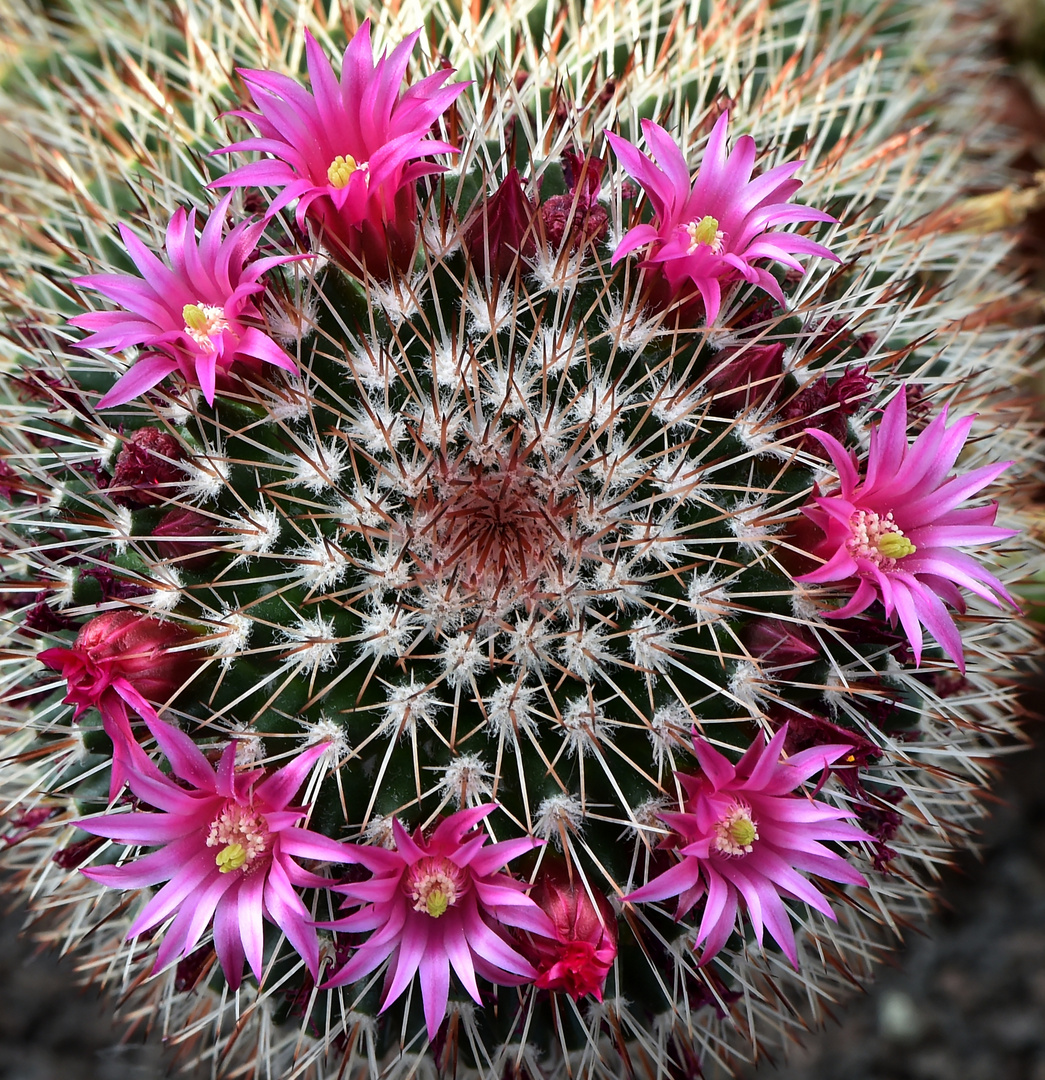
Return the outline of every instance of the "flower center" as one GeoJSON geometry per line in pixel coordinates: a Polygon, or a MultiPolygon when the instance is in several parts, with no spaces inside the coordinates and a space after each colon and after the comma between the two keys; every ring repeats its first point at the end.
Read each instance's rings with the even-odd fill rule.
{"type": "Polygon", "coordinates": [[[714,825],[714,837],[711,849],[719,853],[736,856],[751,853],[754,841],[759,838],[756,825],[752,818],[750,808],[738,802],[714,825]]]}
{"type": "Polygon", "coordinates": [[[895,566],[896,561],[916,552],[917,548],[903,533],[894,521],[891,511],[883,517],[873,511],[856,510],[850,519],[851,536],[846,545],[848,551],[855,558],[868,559],[883,569],[888,570],[895,566]]]}
{"type": "Polygon", "coordinates": [[[688,233],[690,238],[689,254],[694,254],[701,245],[709,246],[714,254],[720,254],[723,248],[724,234],[719,229],[719,221],[712,216],[706,215],[699,222],[693,221],[684,226],[688,233]]]}
{"type": "Polygon", "coordinates": [[[362,172],[365,181],[369,181],[369,166],[367,162],[357,163],[352,154],[336,155],[328,168],[327,175],[330,185],[339,189],[347,186],[353,174],[358,171],[362,172]]]}
{"type": "Polygon", "coordinates": [[[225,317],[223,308],[211,305],[189,304],[183,306],[182,314],[185,331],[195,342],[208,352],[215,351],[214,336],[229,328],[229,324],[225,317]]]}
{"type": "Polygon", "coordinates": [[[434,918],[439,918],[455,903],[467,887],[467,880],[461,869],[445,857],[425,857],[412,865],[407,873],[406,892],[414,902],[413,909],[418,912],[425,913],[434,918]]]}
{"type": "Polygon", "coordinates": [[[249,807],[230,801],[211,824],[206,843],[208,847],[218,847],[214,862],[222,874],[244,869],[249,873],[252,866],[266,851],[269,843],[269,831],[263,819],[249,807]]]}

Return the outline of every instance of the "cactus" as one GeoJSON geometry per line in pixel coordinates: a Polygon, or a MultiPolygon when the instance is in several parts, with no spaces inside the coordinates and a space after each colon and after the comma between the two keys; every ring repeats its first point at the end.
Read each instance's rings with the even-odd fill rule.
{"type": "Polygon", "coordinates": [[[665,5],[402,3],[359,19],[351,9],[126,2],[76,7],[72,28],[25,9],[3,109],[22,149],[9,162],[2,284],[10,316],[0,442],[6,576],[3,788],[12,886],[31,895],[45,936],[78,954],[83,977],[121,992],[126,1011],[223,1075],[708,1075],[775,1048],[870,971],[891,937],[931,905],[937,869],[973,830],[991,751],[1016,735],[1015,671],[1034,642],[1009,589],[1037,568],[1034,540],[1021,528],[1035,467],[1034,426],[1019,387],[1038,339],[1024,326],[1009,237],[968,228],[960,196],[1005,181],[1005,151],[968,124],[981,110],[948,9],[825,3],[665,5]]]}

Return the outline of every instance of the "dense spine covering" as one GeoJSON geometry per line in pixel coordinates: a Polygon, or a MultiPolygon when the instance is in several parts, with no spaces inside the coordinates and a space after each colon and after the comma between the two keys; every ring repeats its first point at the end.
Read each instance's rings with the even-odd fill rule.
{"type": "Polygon", "coordinates": [[[255,24],[243,8],[216,9],[95,5],[52,61],[66,91],[23,70],[17,124],[42,176],[11,180],[25,230],[5,236],[3,283],[13,360],[0,429],[7,580],[3,789],[12,822],[8,858],[97,976],[159,1003],[165,1033],[227,1068],[319,1077],[427,1071],[530,1076],[706,1073],[782,1040],[803,1001],[814,1011],[869,969],[890,929],[924,909],[935,867],[974,819],[985,754],[1014,731],[1008,669],[1031,643],[1008,588],[1033,567],[1032,539],[1019,529],[1033,434],[1013,385],[1035,338],[1004,320],[1017,306],[1003,238],[957,234],[945,205],[1000,167],[972,138],[955,159],[945,138],[958,91],[939,90],[934,131],[912,128],[916,98],[903,42],[934,40],[914,13],[901,38],[894,7],[723,4],[673,17],[646,0],[632,5],[410,5],[327,23],[280,4],[255,24]]]}

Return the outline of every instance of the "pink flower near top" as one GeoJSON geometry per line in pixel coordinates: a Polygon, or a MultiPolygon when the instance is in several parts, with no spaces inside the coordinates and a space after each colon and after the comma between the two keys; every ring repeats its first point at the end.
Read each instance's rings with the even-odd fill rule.
{"type": "Polygon", "coordinates": [[[964,612],[961,586],[995,605],[1016,604],[999,579],[958,547],[992,543],[1015,535],[1015,531],[994,527],[998,504],[970,507],[960,505],[994,481],[1012,462],[982,466],[964,474],[950,473],[969,435],[974,416],[966,417],[947,427],[947,408],[930,422],[913,443],[908,443],[906,387],[902,387],[884,410],[881,423],[872,429],[865,475],[861,477],[855,456],[826,431],[811,429],[806,432],[826,449],[839,475],[840,490],[819,498],[804,512],[826,535],[811,551],[825,564],[796,580],[811,583],[853,583],[856,591],[844,606],[826,614],[830,618],[844,618],[864,612],[876,599],[881,601],[888,619],[899,621],[910,642],[917,665],[922,657],[923,625],[964,673],[965,667],[960,633],[946,605],[964,612]]]}
{"type": "Polygon", "coordinates": [[[621,164],[643,188],[654,210],[654,222],[637,226],[626,233],[611,257],[615,263],[638,248],[648,248],[643,266],[660,268],[675,296],[695,286],[703,299],[707,325],[712,325],[720,312],[723,285],[741,279],[761,287],[782,305],[786,302],[777,278],[756,262],[773,260],[803,274],[804,268],[794,255],[814,255],[839,261],[826,247],[776,226],[809,221],[834,222],[834,218],[822,211],[787,202],[802,184],[791,177],[803,162],[780,164],[752,180],[756,150],[753,138],[741,135],[731,153],[727,151],[728,113],[723,113],[713,127],[695,180],[691,184],[688,166],[679,146],[664,128],[649,120],[642,120],[642,130],[657,162],[617,135],[605,133],[621,164]]]}
{"type": "Polygon", "coordinates": [[[39,661],[62,675],[67,685],[66,703],[75,705],[74,721],[92,706],[100,711],[104,729],[114,745],[109,798],[114,799],[127,779],[127,769],[139,746],[130,728],[128,707],[144,719],[156,716],[152,703],[162,703],[175,694],[196,670],[199,656],[190,649],[173,650],[192,641],[194,636],[179,624],[145,616],[136,611],[124,609],[105,613],[84,624],[71,648],[56,647],[40,652],[39,661]]]}
{"type": "Polygon", "coordinates": [[[276,256],[249,261],[264,229],[264,223],[240,222],[225,236],[224,225],[231,198],[229,194],[211,211],[197,243],[194,210],[177,209],[167,226],[165,245],[167,261],[156,256],[126,225],[119,225],[120,236],[140,276],[121,274],[94,274],[73,279],[74,284],[99,292],[123,310],[91,312],[69,319],[72,326],[92,331],[78,346],[118,352],[137,345],[143,352],[137,361],[98,402],[100,408],[122,405],[146,392],[177,371],[190,386],[198,386],[209,404],[213,404],[217,379],[236,367],[239,373],[260,372],[263,362],[297,374],[295,361],[261,327],[261,314],[254,300],[265,290],[259,279],[269,269],[301,256],[276,256]]]}
{"type": "Polygon", "coordinates": [[[791,897],[834,919],[828,900],[806,875],[812,874],[836,882],[866,885],[864,877],[822,841],[866,841],[865,832],[843,821],[850,813],[794,792],[796,788],[851,750],[847,745],[821,745],[780,760],[788,729],[786,723],[767,744],[761,732],[735,766],[694,731],[693,743],[703,775],[675,774],[685,793],[684,812],[659,815],[673,831],[667,845],[677,848],[680,862],[624,898],[634,904],[679,897],[675,918],[680,919],[704,898],[695,944],[703,946],[700,964],[705,964],[722,949],[736,926],[738,909],[743,907],[761,946],[765,929],[797,968],[797,952],[792,925],[783,897],[791,897]]]}
{"type": "Polygon", "coordinates": [[[234,741],[224,750],[216,769],[187,735],[157,719],[148,725],[171,765],[174,778],[164,775],[142,753],[128,771],[129,788],[140,801],[160,811],[111,814],[80,820],[77,825],[90,834],[159,849],[118,867],[95,866],[82,873],[107,886],[127,890],[167,883],[147,903],[127,933],[130,939],[174,917],[157,951],[156,970],[192,952],[212,921],[215,950],[229,986],[235,990],[241,983],[244,959],[259,982],[263,971],[263,921],[276,924],[305,962],[313,978],[318,978],[318,938],[310,915],[294,886],[328,887],[331,882],[302,868],[296,860],[301,858],[333,863],[346,862],[346,846],[298,825],[307,808],[289,805],[326,745],[311,746],[283,768],[267,776],[259,769],[236,773],[234,741]]]}
{"type": "Polygon", "coordinates": [[[363,23],[345,50],[339,81],[321,47],[306,30],[306,55],[312,93],[289,76],[265,70],[240,71],[258,111],[234,111],[258,129],[259,136],[237,142],[218,152],[259,151],[273,156],[236,168],[210,186],[264,186],[282,189],[271,205],[270,214],[297,200],[295,216],[300,228],[309,218],[322,228],[322,240],[338,254],[347,252],[352,263],[363,259],[373,275],[386,276],[389,263],[404,271],[413,261],[418,210],[415,180],[445,169],[430,159],[436,154],[457,152],[451,144],[428,137],[435,122],[468,84],[443,85],[453,71],[439,70],[400,93],[410,55],[420,35],[420,29],[374,63],[369,20],[363,23]]]}
{"type": "Polygon", "coordinates": [[[395,849],[353,846],[351,859],[372,872],[370,880],[336,885],[335,890],[348,896],[346,906],[362,905],[359,911],[328,925],[350,933],[374,932],[325,986],[334,988],[363,978],[391,957],[381,1009],[385,1010],[402,995],[419,971],[428,1038],[434,1039],[446,1013],[451,969],[472,999],[481,1004],[477,976],[499,985],[518,985],[535,980],[538,971],[509,942],[506,928],[513,927],[553,937],[555,929],[545,913],[526,895],[526,884],[499,871],[510,861],[542,843],[528,836],[487,845],[489,834],[476,826],[496,808],[495,803],[459,811],[441,821],[427,839],[419,829],[411,836],[397,820],[393,822],[395,849]]]}

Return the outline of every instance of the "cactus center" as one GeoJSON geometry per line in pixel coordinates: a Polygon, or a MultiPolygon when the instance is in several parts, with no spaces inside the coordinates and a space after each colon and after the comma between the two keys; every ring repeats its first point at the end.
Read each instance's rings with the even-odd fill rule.
{"type": "Polygon", "coordinates": [[[898,560],[916,552],[917,548],[903,533],[894,521],[892,512],[882,516],[873,511],[856,510],[850,519],[851,537],[845,547],[854,558],[868,559],[883,569],[891,569],[898,560]]]}
{"type": "Polygon", "coordinates": [[[405,885],[408,896],[413,900],[413,910],[437,918],[445,914],[449,907],[453,906],[467,887],[467,879],[462,869],[445,857],[424,857],[413,864],[407,872],[405,885]]]}
{"type": "Polygon", "coordinates": [[[229,801],[211,824],[206,843],[208,847],[216,847],[215,863],[221,873],[229,873],[240,869],[250,872],[252,865],[267,851],[269,842],[269,831],[263,819],[248,806],[229,801]]]}
{"type": "Polygon", "coordinates": [[[695,253],[701,245],[710,247],[714,254],[720,254],[723,248],[724,234],[719,228],[719,222],[715,217],[707,215],[698,221],[691,222],[684,226],[690,237],[689,255],[695,253]]]}
{"type": "Polygon", "coordinates": [[[750,807],[736,801],[729,810],[714,826],[714,838],[712,842],[712,850],[721,854],[736,856],[750,853],[753,849],[753,842],[759,838],[756,825],[752,817],[750,807]]]}
{"type": "Polygon", "coordinates": [[[209,352],[215,351],[214,336],[230,328],[225,317],[223,307],[199,304],[185,304],[182,311],[185,331],[200,347],[209,352]]]}
{"type": "Polygon", "coordinates": [[[347,186],[352,176],[358,171],[362,173],[365,181],[369,179],[369,167],[367,162],[357,163],[352,154],[336,155],[328,168],[327,177],[331,186],[339,189],[347,186]]]}
{"type": "Polygon", "coordinates": [[[587,534],[576,523],[577,491],[557,491],[547,475],[539,475],[513,454],[486,464],[463,455],[454,461],[434,460],[431,486],[417,499],[415,519],[419,526],[407,545],[415,566],[412,583],[439,581],[445,595],[461,607],[477,606],[487,612],[500,611],[520,600],[532,602],[554,583],[573,580],[587,534]]]}

